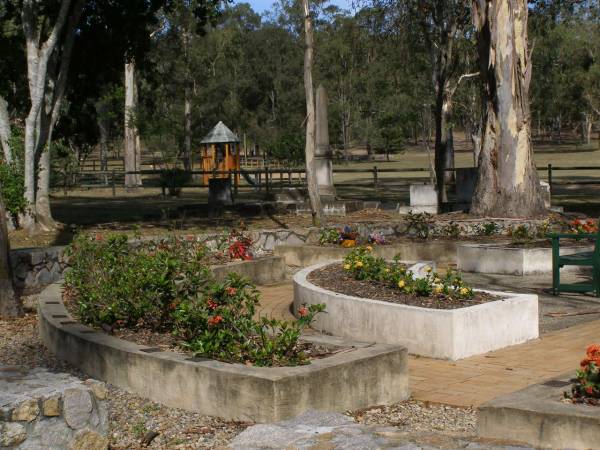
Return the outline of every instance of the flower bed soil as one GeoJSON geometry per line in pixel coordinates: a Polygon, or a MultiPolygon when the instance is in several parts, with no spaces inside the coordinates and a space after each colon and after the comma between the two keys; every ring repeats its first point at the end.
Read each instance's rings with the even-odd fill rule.
{"type": "Polygon", "coordinates": [[[474,297],[470,299],[463,299],[446,296],[442,294],[425,297],[403,293],[387,284],[382,282],[357,280],[347,274],[340,263],[335,263],[312,271],[306,279],[312,283],[322,288],[346,295],[414,306],[435,309],[458,309],[501,299],[499,297],[485,292],[476,291],[474,297]]]}

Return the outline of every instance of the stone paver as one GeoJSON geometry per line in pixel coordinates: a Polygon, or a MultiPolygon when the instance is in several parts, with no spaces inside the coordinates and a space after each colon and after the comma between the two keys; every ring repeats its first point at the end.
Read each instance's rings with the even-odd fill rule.
{"type": "MultiPolygon", "coordinates": [[[[538,340],[453,362],[412,356],[409,362],[409,371],[413,399],[447,404],[455,406],[477,406],[500,395],[512,392],[533,384],[569,371],[575,371],[589,344],[600,341],[600,320],[593,320],[570,326],[572,322],[567,321],[564,325],[569,327],[547,332],[538,340]]],[[[294,319],[289,310],[293,295],[293,285],[290,281],[273,286],[260,287],[261,293],[262,313],[281,319],[294,319]]],[[[578,296],[574,298],[552,297],[538,291],[541,305],[540,309],[544,311],[570,312],[576,309],[569,302],[574,301],[582,304],[580,309],[600,308],[598,300],[591,297],[578,296]],[[549,302],[550,306],[544,306],[544,302],[549,302]]],[[[513,283],[513,290],[520,287],[515,283],[524,284],[529,277],[508,277],[504,281],[501,277],[495,276],[494,288],[498,288],[505,284],[513,283]]],[[[561,324],[558,317],[548,329],[559,328],[561,324]]],[[[538,284],[544,282],[538,278],[538,284]]],[[[586,319],[591,317],[584,315],[586,319]]]]}
{"type": "Polygon", "coordinates": [[[409,432],[397,427],[373,426],[354,423],[350,418],[338,413],[309,411],[291,420],[270,424],[261,424],[250,427],[233,439],[230,447],[234,450],[261,450],[274,449],[321,450],[387,449],[408,450],[456,449],[488,449],[507,450],[528,449],[532,447],[515,446],[505,442],[478,439],[472,436],[442,434],[430,431],[424,432],[409,432]]]}

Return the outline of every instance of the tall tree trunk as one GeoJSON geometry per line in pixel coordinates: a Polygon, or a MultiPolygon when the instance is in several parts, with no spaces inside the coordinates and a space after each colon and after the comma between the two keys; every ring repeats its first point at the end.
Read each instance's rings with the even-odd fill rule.
{"type": "Polygon", "coordinates": [[[184,149],[183,162],[185,170],[192,171],[192,156],[191,145],[192,131],[191,108],[191,90],[189,86],[186,86],[184,93],[185,98],[184,101],[184,149]]]}
{"type": "MultiPolygon", "coordinates": [[[[137,128],[135,122],[135,116],[137,105],[137,92],[135,76],[135,63],[132,61],[125,63],[125,110],[124,133],[124,159],[126,172],[138,172],[141,167],[140,160],[139,138],[137,128]]],[[[138,174],[128,173],[125,177],[125,187],[130,188],[134,188],[141,185],[141,176],[138,174]]]]}
{"type": "Polygon", "coordinates": [[[15,291],[13,277],[12,268],[10,260],[10,245],[8,235],[6,219],[6,212],[2,195],[0,195],[0,317],[17,317],[23,315],[23,309],[19,298],[15,291]]]}
{"type": "Polygon", "coordinates": [[[4,160],[7,164],[11,164],[13,160],[12,150],[10,146],[11,131],[10,122],[8,111],[8,105],[5,99],[0,95],[0,147],[2,150],[4,156],[4,160]]]}
{"type": "Polygon", "coordinates": [[[315,167],[316,131],[315,106],[312,72],[314,53],[314,43],[312,17],[310,11],[309,0],[302,0],[304,15],[305,47],[304,60],[304,83],[306,99],[307,118],[306,119],[306,136],[305,151],[307,184],[313,220],[313,225],[317,226],[321,224],[322,218],[322,207],[318,189],[318,184],[315,167]]]}
{"type": "Polygon", "coordinates": [[[48,84],[48,72],[50,60],[59,43],[68,17],[71,4],[71,0],[62,0],[56,20],[45,42],[40,42],[40,23],[37,11],[37,3],[33,0],[24,0],[22,8],[22,23],[26,42],[27,60],[27,72],[30,102],[30,109],[25,121],[24,158],[25,199],[28,205],[27,211],[21,215],[20,223],[24,228],[33,229],[35,225],[36,169],[37,149],[43,147],[41,127],[44,101],[46,97],[48,84]]]}
{"type": "Polygon", "coordinates": [[[99,135],[100,159],[100,170],[104,172],[104,180],[105,184],[108,184],[108,174],[106,173],[108,170],[108,147],[110,132],[110,124],[107,115],[107,104],[101,99],[95,103],[96,115],[96,119],[99,135]]]}
{"type": "Polygon", "coordinates": [[[453,167],[454,159],[454,151],[452,137],[452,129],[450,123],[450,113],[451,105],[450,100],[447,96],[447,88],[440,87],[435,112],[436,131],[435,138],[435,165],[438,199],[440,206],[448,201],[446,184],[452,179],[452,172],[444,170],[453,167]]]}
{"type": "Polygon", "coordinates": [[[533,158],[530,132],[529,87],[531,76],[531,61],[528,53],[527,24],[527,0],[472,0],[472,15],[477,32],[482,93],[483,121],[482,146],[479,161],[479,175],[472,206],[472,213],[481,216],[504,217],[532,217],[544,211],[539,182],[533,158]]]}
{"type": "Polygon", "coordinates": [[[589,145],[591,144],[592,134],[592,126],[593,124],[592,119],[590,114],[585,114],[585,124],[584,122],[585,130],[585,143],[589,145]]]}

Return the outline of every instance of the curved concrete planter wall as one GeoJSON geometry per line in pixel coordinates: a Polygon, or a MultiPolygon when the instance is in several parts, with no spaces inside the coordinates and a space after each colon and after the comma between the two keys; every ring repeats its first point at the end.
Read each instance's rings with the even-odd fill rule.
{"type": "MultiPolygon", "coordinates": [[[[373,247],[374,254],[388,260],[392,260],[398,253],[403,261],[433,261],[439,264],[456,263],[456,250],[460,242],[448,240],[423,240],[415,239],[415,241],[373,247]]],[[[327,261],[341,259],[352,250],[338,246],[334,247],[315,245],[277,245],[274,251],[275,255],[284,258],[286,264],[290,266],[305,267],[327,261]]]]}
{"type": "Polygon", "coordinates": [[[344,349],[326,358],[314,360],[309,366],[265,368],[225,363],[204,358],[190,358],[184,355],[143,346],[122,340],[82,325],[69,316],[61,300],[60,286],[55,284],[46,288],[39,296],[39,331],[43,342],[55,355],[96,378],[166,405],[196,411],[204,414],[245,421],[270,422],[290,418],[310,409],[341,411],[397,402],[409,398],[407,358],[407,349],[396,345],[378,345],[359,343],[326,336],[311,336],[308,340],[344,349]]]}
{"type": "Polygon", "coordinates": [[[344,295],[321,288],[309,282],[306,278],[310,272],[333,261],[306,268],[294,276],[294,312],[303,304],[325,304],[327,313],[317,316],[313,328],[338,336],[351,338],[363,341],[403,345],[407,347],[410,353],[429,357],[455,360],[524,342],[538,337],[538,295],[500,292],[490,292],[502,296],[503,300],[452,310],[442,310],[410,306],[344,295]]]}
{"type": "MultiPolygon", "coordinates": [[[[457,268],[462,271],[483,273],[500,274],[526,275],[552,272],[552,248],[513,248],[496,244],[463,244],[458,246],[457,253],[457,268]]],[[[561,254],[565,255],[585,251],[592,251],[594,246],[584,246],[580,247],[561,247],[561,254]]],[[[577,266],[567,266],[562,270],[573,271],[578,271],[577,266]]]]}

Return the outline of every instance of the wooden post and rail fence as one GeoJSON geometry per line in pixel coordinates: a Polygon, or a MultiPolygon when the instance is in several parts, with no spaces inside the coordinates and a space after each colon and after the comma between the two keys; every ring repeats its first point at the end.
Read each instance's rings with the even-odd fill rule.
{"type": "MultiPolygon", "coordinates": [[[[192,180],[182,186],[204,188],[209,187],[202,182],[202,175],[209,174],[215,177],[231,179],[236,195],[239,187],[248,188],[268,193],[288,187],[302,187],[306,185],[305,168],[298,168],[265,166],[248,169],[221,171],[211,171],[193,170],[188,172],[192,180]],[[234,182],[240,179],[240,185],[234,182]]],[[[143,170],[135,172],[126,172],[122,170],[104,170],[82,171],[63,176],[61,182],[57,183],[55,187],[64,189],[65,195],[68,189],[76,187],[86,188],[101,187],[110,187],[114,197],[118,187],[123,187],[126,174],[139,174],[143,176],[145,184],[149,187],[160,187],[158,180],[164,171],[159,169],[143,170]]],[[[429,168],[388,168],[375,165],[371,168],[333,168],[333,174],[369,174],[369,177],[359,177],[361,184],[356,179],[356,184],[361,186],[370,185],[376,194],[387,182],[392,179],[395,185],[402,185],[401,181],[404,177],[406,186],[416,181],[415,178],[424,179],[428,177],[418,175],[431,172],[429,168]],[[416,176],[385,177],[385,174],[419,174],[416,176]]],[[[555,166],[550,165],[538,167],[538,171],[544,172],[552,195],[557,186],[600,185],[600,166],[555,166]],[[597,176],[586,175],[584,179],[566,179],[556,176],[556,171],[563,172],[567,171],[574,172],[598,172],[597,176]]],[[[352,185],[353,181],[345,181],[340,184],[352,185]]],[[[454,171],[458,169],[454,168],[447,171],[454,171]]]]}

